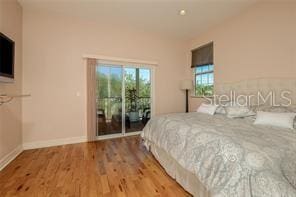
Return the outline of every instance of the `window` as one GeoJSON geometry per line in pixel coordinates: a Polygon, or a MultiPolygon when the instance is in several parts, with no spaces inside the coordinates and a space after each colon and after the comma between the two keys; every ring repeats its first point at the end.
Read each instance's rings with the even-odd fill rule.
{"type": "Polygon", "coordinates": [[[192,63],[191,68],[193,68],[194,74],[195,88],[194,95],[197,96],[212,96],[213,94],[214,80],[214,73],[213,52],[213,42],[211,42],[196,49],[192,50],[192,63]]]}
{"type": "Polygon", "coordinates": [[[213,73],[214,65],[210,64],[211,65],[206,65],[195,67],[194,71],[195,77],[195,95],[198,96],[209,96],[213,95],[213,91],[214,77],[213,73]]]}

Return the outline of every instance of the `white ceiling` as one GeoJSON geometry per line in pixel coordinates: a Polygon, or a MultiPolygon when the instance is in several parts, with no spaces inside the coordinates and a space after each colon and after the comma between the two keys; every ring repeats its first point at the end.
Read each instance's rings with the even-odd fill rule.
{"type": "Polygon", "coordinates": [[[193,38],[210,27],[237,14],[248,7],[254,4],[257,0],[170,0],[111,0],[107,1],[99,0],[19,0],[24,9],[28,11],[35,9],[44,12],[52,12],[99,22],[106,21],[110,24],[118,25],[131,26],[146,31],[150,31],[176,37],[183,39],[189,39],[193,38]],[[185,9],[187,13],[185,16],[180,16],[178,12],[182,9],[185,9]]]}

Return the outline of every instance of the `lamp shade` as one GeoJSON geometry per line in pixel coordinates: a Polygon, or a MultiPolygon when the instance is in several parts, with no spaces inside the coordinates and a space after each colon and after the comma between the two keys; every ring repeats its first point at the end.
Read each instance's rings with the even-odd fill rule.
{"type": "Polygon", "coordinates": [[[184,90],[190,90],[194,87],[193,86],[192,80],[183,80],[181,83],[181,89],[184,90]]]}

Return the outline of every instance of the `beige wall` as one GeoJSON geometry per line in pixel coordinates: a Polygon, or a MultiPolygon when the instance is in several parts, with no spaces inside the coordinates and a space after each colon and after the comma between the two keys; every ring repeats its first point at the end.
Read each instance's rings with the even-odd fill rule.
{"type": "Polygon", "coordinates": [[[156,61],[160,64],[156,69],[155,83],[156,109],[157,114],[173,112],[180,112],[184,110],[184,94],[179,88],[180,80],[185,76],[186,50],[186,46],[184,42],[180,42],[176,40],[144,32],[139,29],[108,25],[107,21],[100,24],[69,18],[65,16],[41,13],[24,10],[23,22],[24,24],[23,34],[24,44],[23,63],[24,68],[23,91],[33,95],[30,99],[24,100],[23,105],[23,127],[24,143],[31,142],[55,139],[82,136],[86,135],[86,74],[85,63],[81,56],[85,54],[93,54],[152,61],[156,61]],[[80,97],[75,96],[77,92],[81,93],[80,97]]]}
{"type": "MultiPolygon", "coordinates": [[[[15,41],[15,78],[15,82],[10,84],[6,84],[0,83],[0,94],[21,94],[22,88],[21,84],[22,78],[22,10],[20,6],[16,0],[0,0],[0,31],[15,41]]],[[[0,106],[0,160],[9,153],[13,151],[17,147],[22,145],[21,118],[21,101],[17,99],[11,102],[11,103],[0,106]]]]}
{"type": "MultiPolygon", "coordinates": [[[[296,77],[296,3],[264,3],[258,4],[237,16],[211,29],[190,42],[190,46],[188,51],[210,41],[214,41],[215,83],[233,82],[247,79],[265,77],[296,77]]],[[[196,98],[191,98],[190,103],[190,108],[193,112],[203,100],[196,98]]],[[[192,71],[187,68],[187,76],[190,76],[192,71]]],[[[188,54],[188,63],[190,58],[188,54]]],[[[190,63],[187,64],[189,68],[190,63]]]]}
{"type": "MultiPolygon", "coordinates": [[[[145,60],[158,61],[159,65],[156,70],[156,113],[182,112],[184,108],[184,93],[179,90],[180,79],[191,78],[190,61],[190,50],[210,41],[214,41],[215,65],[215,83],[231,82],[261,77],[295,77],[296,71],[296,28],[295,24],[296,18],[296,12],[295,3],[261,3],[207,31],[188,43],[153,34],[129,27],[110,25],[104,20],[99,24],[55,14],[39,13],[35,11],[24,11],[23,21],[24,25],[23,34],[24,43],[23,63],[24,69],[23,92],[32,94],[31,98],[23,101],[23,136],[25,143],[39,141],[80,136],[84,136],[86,131],[86,91],[85,64],[82,58],[82,54],[94,54],[145,60]],[[81,92],[81,96],[76,96],[77,92],[81,92]]],[[[190,110],[195,110],[202,100],[197,98],[190,98],[190,110]]]]}

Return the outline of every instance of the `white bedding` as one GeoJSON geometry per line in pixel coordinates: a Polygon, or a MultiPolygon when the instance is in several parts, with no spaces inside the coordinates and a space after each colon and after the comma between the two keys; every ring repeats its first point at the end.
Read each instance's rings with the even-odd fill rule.
{"type": "Polygon", "coordinates": [[[150,142],[163,149],[185,169],[194,174],[204,185],[210,191],[212,196],[223,196],[227,197],[236,196],[243,197],[260,196],[281,196],[285,197],[296,196],[296,135],[295,131],[262,126],[253,125],[251,120],[243,119],[230,119],[222,115],[217,115],[211,116],[206,114],[196,113],[189,113],[185,114],[172,114],[159,116],[151,119],[146,126],[141,135],[149,149],[150,142]]]}

